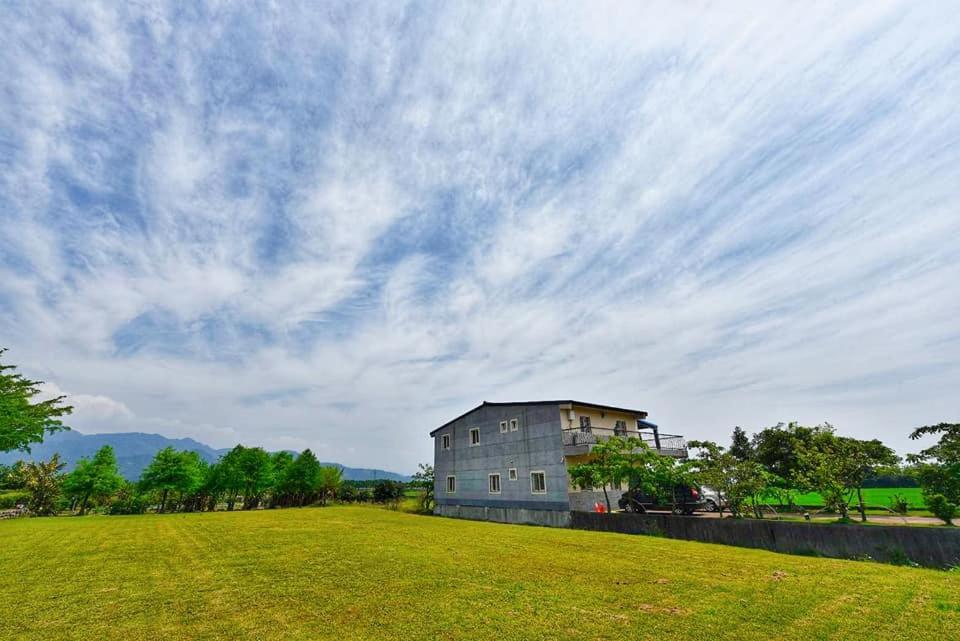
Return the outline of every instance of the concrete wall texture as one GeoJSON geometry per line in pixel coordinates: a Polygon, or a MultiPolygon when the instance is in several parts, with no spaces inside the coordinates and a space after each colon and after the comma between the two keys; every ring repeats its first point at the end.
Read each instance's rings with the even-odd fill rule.
{"type": "Polygon", "coordinates": [[[960,565],[960,529],[899,526],[866,526],[821,524],[745,519],[711,519],[665,515],[650,515],[623,513],[606,514],[571,512],[570,526],[578,529],[635,534],[650,534],[672,538],[764,549],[779,552],[813,555],[834,558],[870,558],[881,562],[900,563],[911,562],[927,567],[946,568],[960,565]]]}
{"type": "Polygon", "coordinates": [[[559,405],[524,405],[488,406],[480,407],[440,430],[434,435],[435,453],[435,494],[438,506],[482,507],[566,511],[570,509],[567,492],[568,482],[563,450],[559,405]],[[533,494],[531,486],[532,471],[542,471],[546,479],[546,494],[533,494]],[[489,493],[489,473],[499,473],[501,492],[497,494],[489,493]],[[516,431],[500,432],[500,422],[518,418],[520,428],[516,431]],[[480,444],[470,446],[470,428],[480,428],[480,444]],[[447,478],[450,474],[456,477],[456,492],[447,494],[447,478]],[[450,434],[451,446],[449,450],[442,449],[443,434],[450,434]],[[509,480],[509,468],[517,468],[517,480],[509,480]]]}
{"type": "Polygon", "coordinates": [[[519,508],[489,507],[478,507],[455,505],[438,505],[434,513],[443,516],[476,520],[485,520],[503,523],[536,525],[554,527],[570,527],[570,512],[555,510],[542,510],[519,508]]]}

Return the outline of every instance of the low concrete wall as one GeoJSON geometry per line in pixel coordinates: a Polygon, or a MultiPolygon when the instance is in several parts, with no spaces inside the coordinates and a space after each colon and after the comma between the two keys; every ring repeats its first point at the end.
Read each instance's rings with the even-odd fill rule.
{"type": "Polygon", "coordinates": [[[540,510],[521,508],[478,507],[458,505],[436,505],[434,513],[443,516],[476,520],[484,520],[505,523],[537,525],[555,527],[570,527],[570,512],[558,510],[540,510]]]}
{"type": "Polygon", "coordinates": [[[834,558],[870,558],[878,561],[894,563],[913,562],[926,567],[945,568],[960,565],[960,529],[899,526],[868,526],[806,523],[747,519],[723,519],[623,513],[606,514],[572,512],[570,527],[586,530],[655,535],[664,537],[763,549],[779,552],[812,555],[834,558]]]}
{"type": "MultiPolygon", "coordinates": [[[[582,511],[593,512],[597,503],[606,506],[606,500],[603,491],[599,490],[586,490],[577,492],[570,492],[569,497],[569,506],[571,511],[582,511]]],[[[610,502],[611,508],[615,510],[619,509],[618,503],[624,491],[617,489],[608,489],[608,494],[610,502]]]]}

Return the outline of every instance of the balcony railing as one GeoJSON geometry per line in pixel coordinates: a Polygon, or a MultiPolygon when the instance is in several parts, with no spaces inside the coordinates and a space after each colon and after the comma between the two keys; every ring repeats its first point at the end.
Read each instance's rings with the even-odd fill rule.
{"type": "Polygon", "coordinates": [[[563,445],[569,449],[589,451],[590,446],[607,440],[612,437],[635,438],[664,455],[683,457],[687,457],[687,446],[684,437],[677,435],[658,433],[648,430],[640,430],[625,428],[611,428],[590,426],[563,430],[563,445]]]}

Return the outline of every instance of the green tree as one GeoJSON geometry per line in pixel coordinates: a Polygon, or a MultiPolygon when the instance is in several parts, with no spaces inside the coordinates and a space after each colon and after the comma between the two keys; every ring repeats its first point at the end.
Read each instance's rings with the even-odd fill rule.
{"type": "Polygon", "coordinates": [[[829,424],[813,427],[802,426],[795,422],[787,424],[781,423],[764,429],[754,435],[752,442],[753,458],[771,474],[769,492],[775,495],[779,501],[781,507],[793,504],[794,493],[807,491],[811,489],[807,484],[808,475],[805,471],[801,458],[801,452],[809,450],[816,435],[825,430],[832,430],[829,424]]]}
{"type": "Polygon", "coordinates": [[[179,492],[181,497],[198,486],[201,480],[200,471],[196,463],[197,457],[196,453],[190,452],[179,452],[170,447],[166,447],[158,452],[142,474],[140,483],[144,489],[156,491],[161,494],[158,512],[165,513],[170,492],[179,492]]]}
{"type": "Polygon", "coordinates": [[[233,510],[244,485],[244,479],[239,464],[239,460],[242,454],[243,447],[238,445],[220,458],[211,471],[210,483],[217,492],[225,497],[228,512],[233,510]]]}
{"type": "Polygon", "coordinates": [[[22,487],[22,480],[17,472],[17,467],[13,465],[0,464],[0,489],[18,489],[22,487]]]}
{"type": "Polygon", "coordinates": [[[801,473],[805,476],[805,483],[820,493],[827,507],[840,512],[842,520],[849,520],[849,506],[854,496],[858,498],[858,509],[862,521],[866,521],[865,507],[862,496],[863,482],[879,467],[896,463],[899,459],[891,449],[877,440],[865,441],[836,435],[828,423],[829,429],[821,429],[800,450],[801,473]]]}
{"type": "Polygon", "coordinates": [[[935,515],[949,526],[960,511],[960,424],[941,423],[936,425],[918,427],[911,433],[910,438],[915,440],[930,435],[936,435],[940,437],[935,445],[907,457],[913,465],[927,505],[935,515]]]}
{"type": "Polygon", "coordinates": [[[291,505],[294,500],[286,486],[286,478],[288,470],[296,458],[289,451],[282,451],[271,454],[271,462],[273,470],[273,485],[270,489],[270,507],[281,507],[291,505]]]}
{"type": "MultiPolygon", "coordinates": [[[[60,396],[45,401],[33,402],[33,398],[41,393],[40,386],[43,382],[30,380],[15,372],[16,366],[0,364],[0,452],[17,450],[28,451],[30,443],[41,442],[45,435],[68,429],[59,418],[72,413],[72,407],[64,404],[65,396],[60,396]]],[[[0,348],[0,358],[6,350],[0,348]]]]}
{"type": "Polygon", "coordinates": [[[18,473],[22,480],[24,488],[29,492],[28,509],[37,516],[44,516],[56,514],[56,503],[60,495],[62,480],[60,472],[64,466],[60,459],[58,454],[54,454],[48,462],[29,462],[19,466],[18,473]]]}
{"type": "Polygon", "coordinates": [[[712,441],[692,441],[687,444],[692,449],[699,450],[692,464],[696,471],[694,477],[702,484],[711,487],[718,493],[720,515],[722,519],[724,506],[728,507],[734,517],[741,517],[749,503],[755,516],[761,519],[760,499],[767,491],[774,478],[759,462],[751,460],[741,460],[712,441]]]}
{"type": "Polygon", "coordinates": [[[229,465],[235,468],[235,472],[238,476],[244,501],[242,509],[249,510],[258,507],[265,492],[270,489],[274,481],[273,465],[270,455],[260,447],[251,448],[238,445],[224,458],[229,458],[229,465]]]}
{"type": "Polygon", "coordinates": [[[404,491],[404,485],[397,481],[384,479],[380,479],[375,481],[371,495],[371,499],[375,502],[379,503],[383,503],[395,508],[397,507],[404,491]]]}
{"type": "Polygon", "coordinates": [[[320,488],[321,482],[321,465],[310,449],[305,449],[286,469],[282,483],[283,490],[290,498],[291,504],[302,506],[311,501],[320,488]]]}
{"type": "Polygon", "coordinates": [[[754,456],[754,452],[749,438],[744,430],[736,425],[732,433],[731,444],[728,452],[740,461],[751,460],[754,456]]]}
{"type": "Polygon", "coordinates": [[[64,493],[70,498],[79,503],[79,515],[85,515],[90,500],[100,501],[109,498],[122,486],[123,480],[118,471],[116,458],[112,446],[106,445],[97,451],[92,459],[81,458],[73,471],[66,476],[63,483],[64,493]]]}
{"type": "Polygon", "coordinates": [[[328,499],[334,499],[342,481],[342,468],[335,466],[322,466],[319,470],[318,484],[317,486],[321,499],[321,504],[326,505],[328,499]]]}
{"type": "Polygon", "coordinates": [[[413,475],[410,485],[420,491],[418,502],[420,511],[429,513],[433,511],[435,504],[435,478],[433,465],[425,464],[420,462],[418,471],[413,475]]]}
{"type": "Polygon", "coordinates": [[[900,459],[893,450],[877,439],[867,440],[848,439],[853,441],[849,449],[849,459],[847,463],[847,480],[855,488],[858,508],[862,523],[867,521],[865,504],[862,491],[866,481],[881,470],[887,469],[898,464],[900,459]]]}
{"type": "Polygon", "coordinates": [[[608,488],[619,487],[625,479],[629,464],[626,457],[627,452],[634,447],[636,439],[629,439],[616,436],[599,442],[592,446],[588,460],[571,466],[568,472],[573,484],[582,489],[591,490],[600,487],[603,493],[608,513],[613,512],[609,496],[608,488]]]}

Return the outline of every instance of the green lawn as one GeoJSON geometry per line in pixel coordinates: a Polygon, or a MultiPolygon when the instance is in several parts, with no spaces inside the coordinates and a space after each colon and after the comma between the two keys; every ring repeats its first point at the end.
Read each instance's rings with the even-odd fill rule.
{"type": "MultiPolygon", "coordinates": [[[[864,500],[868,507],[890,507],[890,499],[893,495],[898,494],[906,498],[912,510],[924,509],[925,505],[921,489],[917,487],[908,488],[867,488],[863,490],[864,500]]],[[[795,500],[799,505],[810,506],[824,506],[823,498],[817,493],[798,494],[795,500]]]]}
{"type": "Polygon", "coordinates": [[[818,559],[658,538],[452,520],[369,507],[330,507],[270,511],[116,517],[94,516],[0,521],[0,640],[176,640],[435,639],[494,640],[573,639],[955,639],[960,635],[960,574],[860,562],[818,559]]]}

